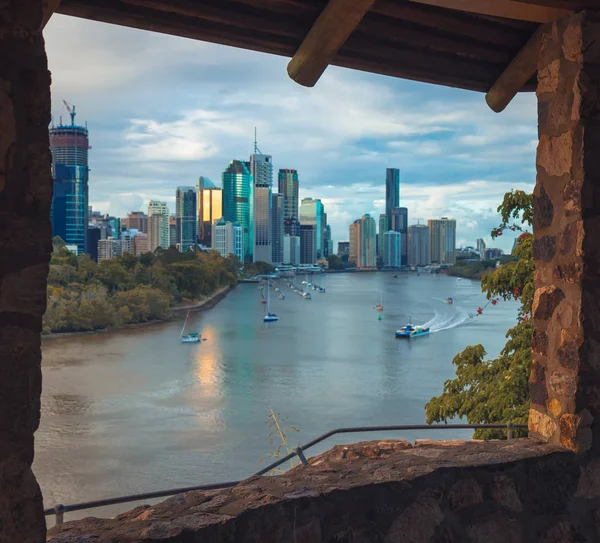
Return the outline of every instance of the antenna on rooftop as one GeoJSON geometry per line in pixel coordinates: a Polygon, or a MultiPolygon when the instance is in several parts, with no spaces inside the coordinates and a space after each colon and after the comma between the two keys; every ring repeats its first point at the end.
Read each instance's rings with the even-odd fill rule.
{"type": "Polygon", "coordinates": [[[257,144],[257,129],[255,126],[254,130],[255,134],[254,141],[254,154],[261,154],[257,144]]]}

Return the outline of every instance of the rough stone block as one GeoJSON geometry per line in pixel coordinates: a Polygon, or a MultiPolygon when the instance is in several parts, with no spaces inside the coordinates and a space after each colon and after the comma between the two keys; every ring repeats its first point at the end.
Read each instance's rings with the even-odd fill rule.
{"type": "Polygon", "coordinates": [[[505,475],[495,476],[491,488],[491,495],[494,501],[510,511],[519,512],[523,511],[523,507],[515,481],[511,478],[505,475]]]}
{"type": "Polygon", "coordinates": [[[543,185],[539,181],[536,185],[536,189],[534,192],[534,226],[540,229],[550,227],[552,224],[554,216],[554,206],[550,198],[543,185]]]}
{"type": "Polygon", "coordinates": [[[528,427],[529,425],[529,431],[540,436],[546,440],[550,441],[555,436],[558,429],[556,422],[547,415],[538,411],[535,409],[530,409],[529,414],[528,427]]]}
{"type": "Polygon", "coordinates": [[[570,173],[572,160],[573,148],[573,133],[570,131],[560,136],[554,137],[550,137],[543,135],[540,136],[537,155],[537,165],[545,170],[550,176],[560,176],[570,173]]]}
{"type": "Polygon", "coordinates": [[[565,296],[563,290],[553,285],[551,286],[543,287],[536,289],[533,305],[533,313],[534,319],[544,320],[545,321],[549,320],[560,303],[561,303],[565,296]]]}
{"type": "Polygon", "coordinates": [[[550,262],[554,257],[556,249],[556,236],[544,236],[535,240],[534,238],[533,245],[534,260],[541,260],[545,262],[550,262]]]}

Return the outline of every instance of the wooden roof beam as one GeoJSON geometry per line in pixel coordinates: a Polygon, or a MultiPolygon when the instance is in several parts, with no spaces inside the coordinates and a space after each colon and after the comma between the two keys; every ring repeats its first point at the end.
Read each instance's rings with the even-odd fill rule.
{"type": "Polygon", "coordinates": [[[51,17],[56,11],[60,5],[61,0],[45,0],[43,7],[43,17],[41,27],[41,29],[45,28],[46,24],[47,24],[51,17]]]}
{"type": "Polygon", "coordinates": [[[293,80],[301,85],[309,87],[314,86],[345,42],[361,21],[376,0],[329,0],[328,4],[317,19],[288,65],[287,70],[289,75],[293,80]]]}
{"type": "Polygon", "coordinates": [[[514,97],[537,71],[538,61],[541,47],[542,35],[546,25],[540,25],[531,38],[519,52],[488,91],[485,97],[487,103],[492,110],[499,113],[504,110],[514,97]]]}
{"type": "Polygon", "coordinates": [[[493,16],[532,22],[544,23],[564,18],[573,12],[570,10],[559,8],[543,6],[532,1],[531,3],[526,0],[410,0],[414,2],[434,6],[489,16],[493,16]]]}

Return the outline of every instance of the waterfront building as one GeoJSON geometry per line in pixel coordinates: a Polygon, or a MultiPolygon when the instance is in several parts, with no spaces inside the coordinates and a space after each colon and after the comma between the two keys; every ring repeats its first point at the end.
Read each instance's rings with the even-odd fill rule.
{"type": "Polygon", "coordinates": [[[409,226],[408,230],[408,265],[412,267],[426,266],[431,262],[430,253],[430,247],[429,243],[430,239],[429,226],[422,224],[417,224],[409,226]]]}
{"type": "Polygon", "coordinates": [[[385,251],[383,257],[383,263],[385,267],[392,268],[399,268],[404,264],[401,259],[401,239],[402,235],[400,232],[388,231],[383,234],[385,251]]]}
{"type": "Polygon", "coordinates": [[[253,190],[254,208],[253,216],[254,222],[253,230],[254,234],[253,247],[253,261],[256,262],[260,261],[272,263],[272,243],[271,239],[272,233],[271,221],[272,191],[272,157],[269,155],[261,154],[255,141],[254,153],[250,157],[250,172],[252,176],[254,184],[253,190]]]}
{"type": "Polygon", "coordinates": [[[327,223],[325,227],[323,247],[324,252],[323,257],[326,258],[334,254],[333,251],[333,241],[331,237],[331,226],[327,223]]]}
{"type": "Polygon", "coordinates": [[[134,229],[139,231],[143,233],[148,233],[148,216],[144,212],[140,211],[131,211],[126,217],[121,220],[121,224],[123,228],[128,229],[134,229]]]}
{"type": "Polygon", "coordinates": [[[223,257],[227,257],[231,254],[235,255],[242,263],[244,258],[244,234],[243,229],[240,225],[220,219],[213,223],[211,237],[213,241],[213,249],[217,250],[223,257]]]}
{"type": "MultiPolygon", "coordinates": [[[[284,196],[284,221],[290,221],[287,223],[290,228],[298,224],[299,202],[299,183],[298,174],[295,169],[280,169],[278,173],[278,192],[284,196]]],[[[285,233],[292,235],[298,235],[297,231],[293,232],[286,230],[285,233]]]]}
{"type": "Polygon", "coordinates": [[[307,264],[314,265],[317,260],[317,230],[314,224],[300,224],[300,264],[307,264]]]}
{"type": "Polygon", "coordinates": [[[400,180],[399,169],[395,168],[386,168],[386,206],[385,211],[388,218],[388,228],[392,230],[399,231],[392,227],[392,210],[399,207],[400,203],[400,180]]]}
{"type": "Polygon", "coordinates": [[[357,255],[359,240],[358,242],[359,224],[359,220],[355,220],[349,227],[349,235],[348,258],[348,262],[352,263],[357,264],[357,255]]]}
{"type": "Polygon", "coordinates": [[[339,241],[338,244],[337,255],[343,260],[344,258],[348,259],[349,253],[349,241],[339,241]]]}
{"type": "Polygon", "coordinates": [[[222,189],[218,188],[206,177],[200,177],[197,189],[198,223],[198,244],[208,248],[212,247],[212,226],[215,221],[223,217],[222,189]]]}
{"type": "Polygon", "coordinates": [[[98,262],[109,259],[122,254],[121,245],[121,240],[110,236],[108,238],[99,240],[98,243],[98,262]]]}
{"type": "Polygon", "coordinates": [[[375,269],[377,264],[376,261],[376,225],[375,221],[369,214],[365,214],[362,218],[355,222],[356,226],[355,232],[356,246],[356,264],[358,269],[375,269]]]}
{"type": "Polygon", "coordinates": [[[284,261],[284,248],[283,244],[284,228],[284,197],[282,194],[272,193],[272,201],[271,210],[272,214],[271,221],[271,225],[272,263],[277,266],[282,264],[284,261]]]}
{"type": "Polygon", "coordinates": [[[377,242],[377,246],[378,250],[377,255],[383,258],[385,254],[385,245],[384,234],[390,230],[389,225],[388,218],[388,214],[380,214],[379,219],[379,226],[377,242]]]}
{"type": "Polygon", "coordinates": [[[407,234],[408,230],[408,209],[404,207],[397,207],[392,209],[391,221],[389,224],[389,229],[395,231],[400,232],[402,236],[401,258],[403,263],[408,262],[408,238],[407,234]]]}
{"type": "Polygon", "coordinates": [[[179,251],[186,252],[197,245],[197,196],[195,187],[189,186],[179,186],[176,192],[176,215],[179,244],[179,251]]]}
{"type": "Polygon", "coordinates": [[[283,241],[283,264],[296,266],[300,264],[300,236],[292,236],[288,234],[284,234],[283,241]]]}
{"type": "Polygon", "coordinates": [[[167,250],[170,246],[170,219],[168,206],[166,202],[151,200],[148,206],[148,235],[149,251],[153,252],[159,247],[167,250]]]}
{"type": "Polygon", "coordinates": [[[320,199],[304,198],[301,202],[299,213],[299,219],[301,227],[304,225],[309,225],[313,226],[315,230],[316,248],[317,259],[323,257],[323,241],[324,219],[324,207],[320,199]]]}
{"type": "Polygon", "coordinates": [[[484,258],[484,254],[483,254],[486,248],[486,244],[484,240],[482,238],[478,238],[476,242],[476,246],[477,252],[482,259],[484,258]]]}
{"type": "Polygon", "coordinates": [[[430,243],[430,248],[431,262],[443,265],[453,265],[456,261],[455,253],[456,249],[456,220],[443,217],[440,219],[432,219],[428,220],[430,243]]]}
{"type": "Polygon", "coordinates": [[[169,222],[169,236],[170,246],[174,246],[178,248],[179,246],[179,232],[177,226],[177,221],[176,217],[170,215],[169,222]]]}
{"type": "Polygon", "coordinates": [[[497,260],[503,257],[505,252],[501,249],[493,248],[487,248],[483,250],[483,259],[486,260],[497,260]]]}
{"type": "Polygon", "coordinates": [[[252,261],[252,254],[254,245],[253,222],[253,180],[250,171],[250,163],[233,159],[222,175],[223,203],[223,220],[240,225],[243,231],[244,260],[252,261]]]}
{"type": "Polygon", "coordinates": [[[61,237],[67,245],[76,245],[80,254],[87,252],[87,237],[89,218],[88,190],[89,170],[88,163],[89,135],[87,127],[75,125],[75,105],[69,109],[72,124],[54,126],[49,130],[50,146],[52,161],[53,193],[51,207],[52,235],[61,237]]]}
{"type": "Polygon", "coordinates": [[[131,251],[134,256],[139,256],[146,253],[150,252],[149,245],[149,235],[144,233],[138,233],[132,238],[131,243],[131,251]]]}

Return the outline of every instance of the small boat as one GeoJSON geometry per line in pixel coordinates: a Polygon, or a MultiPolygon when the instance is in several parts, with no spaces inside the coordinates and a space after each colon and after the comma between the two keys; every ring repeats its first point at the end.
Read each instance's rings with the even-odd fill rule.
{"type": "Polygon", "coordinates": [[[201,340],[199,333],[188,333],[187,335],[183,335],[189,318],[190,312],[188,311],[182,330],[180,334],[180,338],[182,343],[199,343],[201,340]]]}
{"type": "Polygon", "coordinates": [[[453,300],[450,296],[448,299],[447,297],[446,303],[451,304],[453,304],[453,300]]]}
{"type": "Polygon", "coordinates": [[[377,304],[375,307],[376,310],[379,311],[383,311],[383,306],[382,293],[380,290],[380,304],[377,304]]]}
{"type": "Polygon", "coordinates": [[[269,285],[267,282],[267,314],[263,317],[263,322],[274,322],[279,320],[277,315],[273,313],[270,312],[270,292],[269,285]]]}
{"type": "Polygon", "coordinates": [[[409,339],[411,338],[429,334],[430,332],[430,327],[416,326],[412,324],[408,324],[395,332],[395,337],[400,338],[405,338],[409,339]]]}

